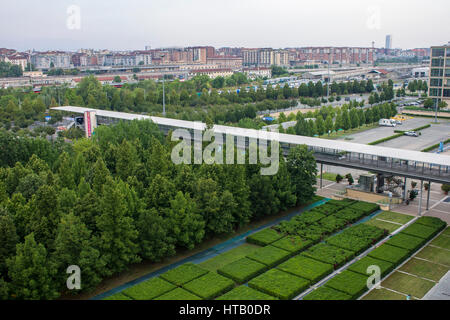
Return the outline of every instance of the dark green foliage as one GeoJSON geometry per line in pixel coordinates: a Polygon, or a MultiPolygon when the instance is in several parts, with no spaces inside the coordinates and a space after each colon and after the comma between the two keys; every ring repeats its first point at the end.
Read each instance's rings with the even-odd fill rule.
{"type": "Polygon", "coordinates": [[[272,246],[291,252],[293,254],[299,253],[307,248],[311,245],[312,245],[312,241],[310,240],[305,240],[298,236],[287,236],[273,243],[272,242],[272,246]]]}
{"type": "Polygon", "coordinates": [[[197,296],[182,288],[177,288],[175,289],[170,291],[154,299],[155,300],[167,300],[171,301],[180,300],[202,300],[201,298],[197,296]]]}
{"type": "Polygon", "coordinates": [[[394,264],[393,263],[382,260],[376,259],[369,256],[367,256],[352,264],[348,269],[348,270],[359,273],[363,275],[368,276],[369,275],[367,271],[368,267],[372,266],[376,266],[380,267],[381,275],[383,277],[390,273],[393,269],[394,268],[394,264]]]}
{"type": "Polygon", "coordinates": [[[227,265],[217,270],[218,273],[227,277],[233,280],[239,284],[244,283],[262,273],[266,271],[268,267],[263,264],[247,258],[243,258],[227,265]]]}
{"type": "Polygon", "coordinates": [[[297,295],[308,288],[309,284],[308,280],[301,278],[276,269],[272,269],[267,272],[250,281],[248,285],[252,288],[268,294],[272,296],[277,297],[284,300],[288,300],[293,298],[297,295]]]}
{"type": "Polygon", "coordinates": [[[440,231],[440,230],[444,229],[447,225],[447,223],[438,218],[434,217],[430,217],[429,216],[425,217],[421,217],[414,223],[420,224],[431,227],[433,227],[440,231]]]}
{"type": "Polygon", "coordinates": [[[377,259],[387,261],[393,263],[394,265],[398,265],[410,256],[410,252],[408,250],[388,245],[389,244],[384,244],[379,247],[373,251],[369,253],[369,256],[377,259]]]}
{"type": "Polygon", "coordinates": [[[350,251],[335,247],[335,246],[324,244],[326,243],[321,243],[314,246],[309,249],[301,254],[307,257],[333,265],[335,269],[336,269],[354,256],[354,253],[350,251]]]}
{"type": "Polygon", "coordinates": [[[127,296],[122,293],[117,293],[115,294],[110,296],[103,299],[104,300],[111,300],[115,301],[126,300],[132,300],[131,298],[127,296]]]}
{"type": "Polygon", "coordinates": [[[369,247],[373,243],[365,239],[353,236],[346,235],[344,232],[340,234],[336,235],[327,239],[326,242],[334,246],[348,250],[352,252],[357,255],[361,253],[369,247]]]}
{"type": "Polygon", "coordinates": [[[426,241],[426,240],[418,237],[412,236],[409,235],[402,232],[394,236],[389,240],[385,243],[387,244],[408,250],[412,252],[414,252],[424,245],[426,241]]]}
{"type": "Polygon", "coordinates": [[[191,263],[186,263],[176,268],[163,273],[160,277],[165,280],[175,285],[180,286],[188,282],[205,275],[208,271],[203,269],[196,265],[191,263]]]}
{"type": "Polygon", "coordinates": [[[262,263],[268,266],[268,267],[272,267],[284,261],[291,256],[291,252],[281,249],[270,245],[256,250],[247,256],[247,258],[251,259],[258,262],[262,263]]]}
{"type": "Polygon", "coordinates": [[[409,235],[418,237],[424,239],[429,239],[433,236],[437,234],[442,227],[435,227],[437,226],[432,227],[417,223],[413,223],[413,224],[409,226],[401,232],[408,235],[409,235]]]}
{"type": "Polygon", "coordinates": [[[359,224],[359,225],[351,227],[351,228],[345,230],[344,233],[349,236],[353,236],[367,240],[374,244],[380,240],[386,235],[387,235],[386,231],[381,229],[377,227],[364,224],[359,224]]]}
{"type": "Polygon", "coordinates": [[[234,300],[238,301],[259,300],[278,300],[277,298],[246,286],[239,286],[219,297],[215,300],[227,300],[231,301],[234,300]]]}
{"type": "Polygon", "coordinates": [[[364,276],[358,273],[346,270],[334,277],[326,283],[327,287],[343,292],[349,295],[354,299],[357,299],[361,295],[368,290],[367,286],[367,282],[368,276],[364,276]]]}

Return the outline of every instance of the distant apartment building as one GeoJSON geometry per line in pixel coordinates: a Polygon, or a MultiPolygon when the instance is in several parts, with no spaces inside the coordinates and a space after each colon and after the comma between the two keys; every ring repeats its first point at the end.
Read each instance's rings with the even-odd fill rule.
{"type": "Polygon", "coordinates": [[[63,52],[58,52],[48,52],[34,53],[31,57],[31,61],[34,66],[38,69],[43,69],[58,68],[67,69],[73,67],[72,63],[71,54],[63,52]]]}
{"type": "Polygon", "coordinates": [[[19,53],[15,53],[11,55],[1,55],[0,53],[0,61],[13,64],[13,65],[17,65],[23,70],[21,71],[25,71],[26,68],[28,63],[28,58],[26,55],[19,53]]]}
{"type": "Polygon", "coordinates": [[[385,45],[385,49],[389,50],[392,49],[392,35],[386,35],[385,45]]]}
{"type": "Polygon", "coordinates": [[[247,68],[243,69],[243,71],[248,77],[253,78],[258,78],[256,77],[265,78],[271,78],[272,76],[272,69],[270,68],[261,68],[257,67],[259,68],[247,68]]]}
{"type": "Polygon", "coordinates": [[[429,88],[429,97],[433,99],[435,102],[446,101],[450,106],[450,41],[447,45],[441,46],[435,46],[431,47],[430,71],[429,88]]]}
{"type": "Polygon", "coordinates": [[[303,48],[296,49],[296,53],[295,61],[307,61],[326,62],[332,64],[350,64],[373,63],[374,59],[374,49],[365,47],[307,47],[303,48]]]}
{"type": "Polygon", "coordinates": [[[228,77],[233,75],[234,71],[230,69],[222,68],[224,69],[215,68],[213,69],[196,69],[190,70],[189,74],[190,76],[205,75],[212,79],[219,77],[228,77]]]}
{"type": "Polygon", "coordinates": [[[239,57],[231,56],[214,56],[212,57],[208,57],[207,60],[207,64],[210,65],[216,65],[220,68],[228,68],[236,70],[237,69],[241,69],[243,65],[243,58],[239,57]]]}
{"type": "Polygon", "coordinates": [[[257,49],[242,49],[243,61],[243,66],[254,66],[269,67],[273,65],[280,66],[289,66],[289,52],[286,50],[275,50],[271,48],[261,48],[257,49]]]}

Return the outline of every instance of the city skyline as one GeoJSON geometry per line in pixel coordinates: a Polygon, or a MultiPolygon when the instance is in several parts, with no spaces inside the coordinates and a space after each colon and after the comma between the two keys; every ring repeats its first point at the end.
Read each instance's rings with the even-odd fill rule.
{"type": "Polygon", "coordinates": [[[395,38],[394,48],[418,48],[447,43],[450,27],[445,20],[450,4],[443,0],[436,0],[433,6],[424,7],[420,1],[409,1],[407,7],[399,1],[389,2],[381,0],[363,4],[359,1],[351,0],[337,3],[330,1],[306,6],[296,1],[282,0],[275,5],[265,0],[260,1],[250,0],[240,2],[233,0],[222,3],[200,0],[182,1],[178,0],[144,3],[134,0],[123,3],[116,1],[98,1],[94,3],[83,0],[73,1],[49,1],[45,4],[21,0],[5,4],[0,15],[0,27],[6,31],[0,38],[0,46],[22,50],[74,50],[82,48],[121,50],[137,50],[149,45],[153,48],[170,47],[184,47],[208,45],[219,47],[260,47],[287,48],[311,46],[338,46],[371,47],[373,40],[377,48],[384,47],[385,35],[392,34],[395,38]],[[418,23],[410,24],[412,19],[418,23]]]}

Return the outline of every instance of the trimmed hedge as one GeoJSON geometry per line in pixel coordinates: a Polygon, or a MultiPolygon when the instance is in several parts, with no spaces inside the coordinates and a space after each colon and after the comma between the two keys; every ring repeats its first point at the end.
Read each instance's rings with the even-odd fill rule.
{"type": "Polygon", "coordinates": [[[339,212],[336,214],[334,214],[327,217],[319,221],[318,226],[323,230],[323,234],[331,234],[338,230],[340,230],[345,227],[348,223],[346,220],[338,217],[339,212]]]}
{"type": "Polygon", "coordinates": [[[439,229],[435,227],[432,227],[421,224],[415,223],[412,224],[402,231],[402,233],[418,237],[424,239],[429,239],[431,238],[439,232],[439,229]]]}
{"type": "Polygon", "coordinates": [[[389,240],[385,243],[387,244],[408,250],[412,252],[416,251],[426,243],[426,240],[418,237],[409,235],[402,232],[394,236],[389,240]]]}
{"type": "Polygon", "coordinates": [[[352,209],[352,207],[347,207],[349,208],[345,208],[334,214],[332,215],[340,219],[344,220],[348,223],[353,223],[359,220],[364,216],[366,215],[365,211],[352,209]]]}
{"type": "Polygon", "coordinates": [[[367,256],[351,265],[348,269],[349,270],[363,275],[368,276],[367,269],[370,266],[375,265],[380,267],[381,275],[383,277],[390,273],[394,268],[394,264],[393,263],[382,260],[376,259],[369,256],[367,256]]]}
{"type": "Polygon", "coordinates": [[[257,249],[250,254],[245,257],[261,263],[268,266],[268,267],[272,267],[288,259],[292,254],[290,252],[270,245],[262,248],[257,249]]]}
{"type": "Polygon", "coordinates": [[[192,293],[204,299],[210,300],[215,298],[233,289],[235,285],[233,281],[225,277],[213,272],[210,272],[205,275],[191,281],[183,285],[183,288],[192,293]]]}
{"type": "Polygon", "coordinates": [[[302,300],[319,300],[323,301],[328,300],[351,300],[352,298],[351,296],[343,292],[324,286],[322,286],[305,296],[302,300]]]}
{"type": "Polygon", "coordinates": [[[257,277],[249,282],[249,286],[252,288],[276,297],[281,299],[288,300],[293,298],[308,288],[310,282],[307,280],[290,274],[277,269],[272,269],[267,272],[257,277]]]}
{"type": "Polygon", "coordinates": [[[158,297],[153,300],[171,300],[169,301],[178,300],[202,300],[201,298],[197,296],[182,288],[177,288],[163,295],[158,297]]]}
{"type": "Polygon", "coordinates": [[[349,236],[353,236],[368,240],[369,242],[370,240],[372,244],[374,244],[383,238],[388,234],[387,230],[383,230],[383,229],[377,227],[364,224],[359,224],[343,231],[343,233],[344,233],[349,236]]]}
{"type": "Polygon", "coordinates": [[[284,235],[271,228],[268,228],[247,237],[247,242],[250,243],[262,246],[265,246],[270,244],[282,238],[284,235]]]}
{"type": "Polygon", "coordinates": [[[325,286],[345,293],[349,295],[354,299],[357,299],[361,295],[368,290],[367,283],[368,276],[363,276],[361,274],[346,270],[344,271],[328,281],[325,286]]]}
{"type": "Polygon", "coordinates": [[[371,246],[372,241],[362,238],[350,235],[349,235],[344,232],[334,236],[327,239],[325,242],[336,247],[345,249],[353,252],[355,256],[361,253],[371,246]]]}
{"type": "Polygon", "coordinates": [[[192,263],[186,263],[174,269],[168,271],[159,276],[163,279],[166,280],[175,285],[180,286],[186,283],[202,276],[210,272],[192,263]]]}
{"type": "Polygon", "coordinates": [[[124,294],[130,297],[135,300],[151,300],[176,288],[176,286],[158,277],[157,278],[153,278],[133,286],[123,291],[124,294]]]}
{"type": "Polygon", "coordinates": [[[251,288],[247,286],[239,286],[219,297],[215,300],[248,300],[246,301],[253,300],[278,300],[278,298],[272,296],[267,294],[251,288]]]}
{"type": "Polygon", "coordinates": [[[430,217],[428,216],[426,217],[422,217],[415,221],[415,223],[435,228],[439,231],[440,231],[446,228],[447,224],[447,223],[438,218],[434,217],[430,217]]]}
{"type": "Polygon", "coordinates": [[[125,300],[132,300],[131,298],[127,296],[120,292],[110,296],[103,299],[101,300],[112,300],[116,301],[125,300]]]}
{"type": "Polygon", "coordinates": [[[307,257],[333,265],[336,270],[339,267],[354,256],[353,252],[330,245],[323,243],[314,246],[309,249],[301,254],[307,257]]]}
{"type": "Polygon", "coordinates": [[[362,215],[367,215],[374,212],[378,210],[380,210],[380,206],[377,204],[365,202],[357,202],[353,204],[348,208],[354,210],[361,211],[365,214],[362,215]]]}
{"type": "Polygon", "coordinates": [[[388,141],[404,136],[404,133],[399,133],[385,138],[374,141],[370,143],[367,144],[370,145],[375,145],[380,144],[384,142],[388,141]]]}
{"type": "Polygon", "coordinates": [[[293,254],[299,253],[307,248],[311,245],[312,245],[312,241],[310,240],[305,240],[298,236],[287,236],[271,244],[273,246],[290,252],[293,254]]]}
{"type": "Polygon", "coordinates": [[[385,243],[367,255],[376,259],[387,261],[397,265],[404,261],[405,260],[410,256],[410,252],[408,250],[392,246],[385,243]]]}
{"type": "Polygon", "coordinates": [[[297,231],[297,235],[305,239],[311,240],[313,243],[317,243],[319,241],[323,238],[323,234],[327,231],[320,225],[317,224],[306,227],[303,229],[297,231]]]}
{"type": "Polygon", "coordinates": [[[223,267],[217,270],[218,273],[233,280],[237,283],[240,284],[244,283],[253,278],[259,275],[267,270],[267,266],[263,264],[247,258],[243,258],[241,259],[226,265],[223,267]]]}
{"type": "Polygon", "coordinates": [[[299,277],[309,280],[313,283],[317,282],[329,274],[333,271],[333,266],[316,260],[299,255],[293,258],[292,258],[278,266],[277,268],[281,270],[299,277]]]}

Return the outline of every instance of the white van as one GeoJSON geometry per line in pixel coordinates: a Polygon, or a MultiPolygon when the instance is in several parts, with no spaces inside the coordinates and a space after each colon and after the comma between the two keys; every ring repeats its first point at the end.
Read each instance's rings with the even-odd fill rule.
{"type": "Polygon", "coordinates": [[[379,122],[379,126],[393,127],[397,127],[396,126],[395,120],[385,119],[380,119],[379,122]]]}

